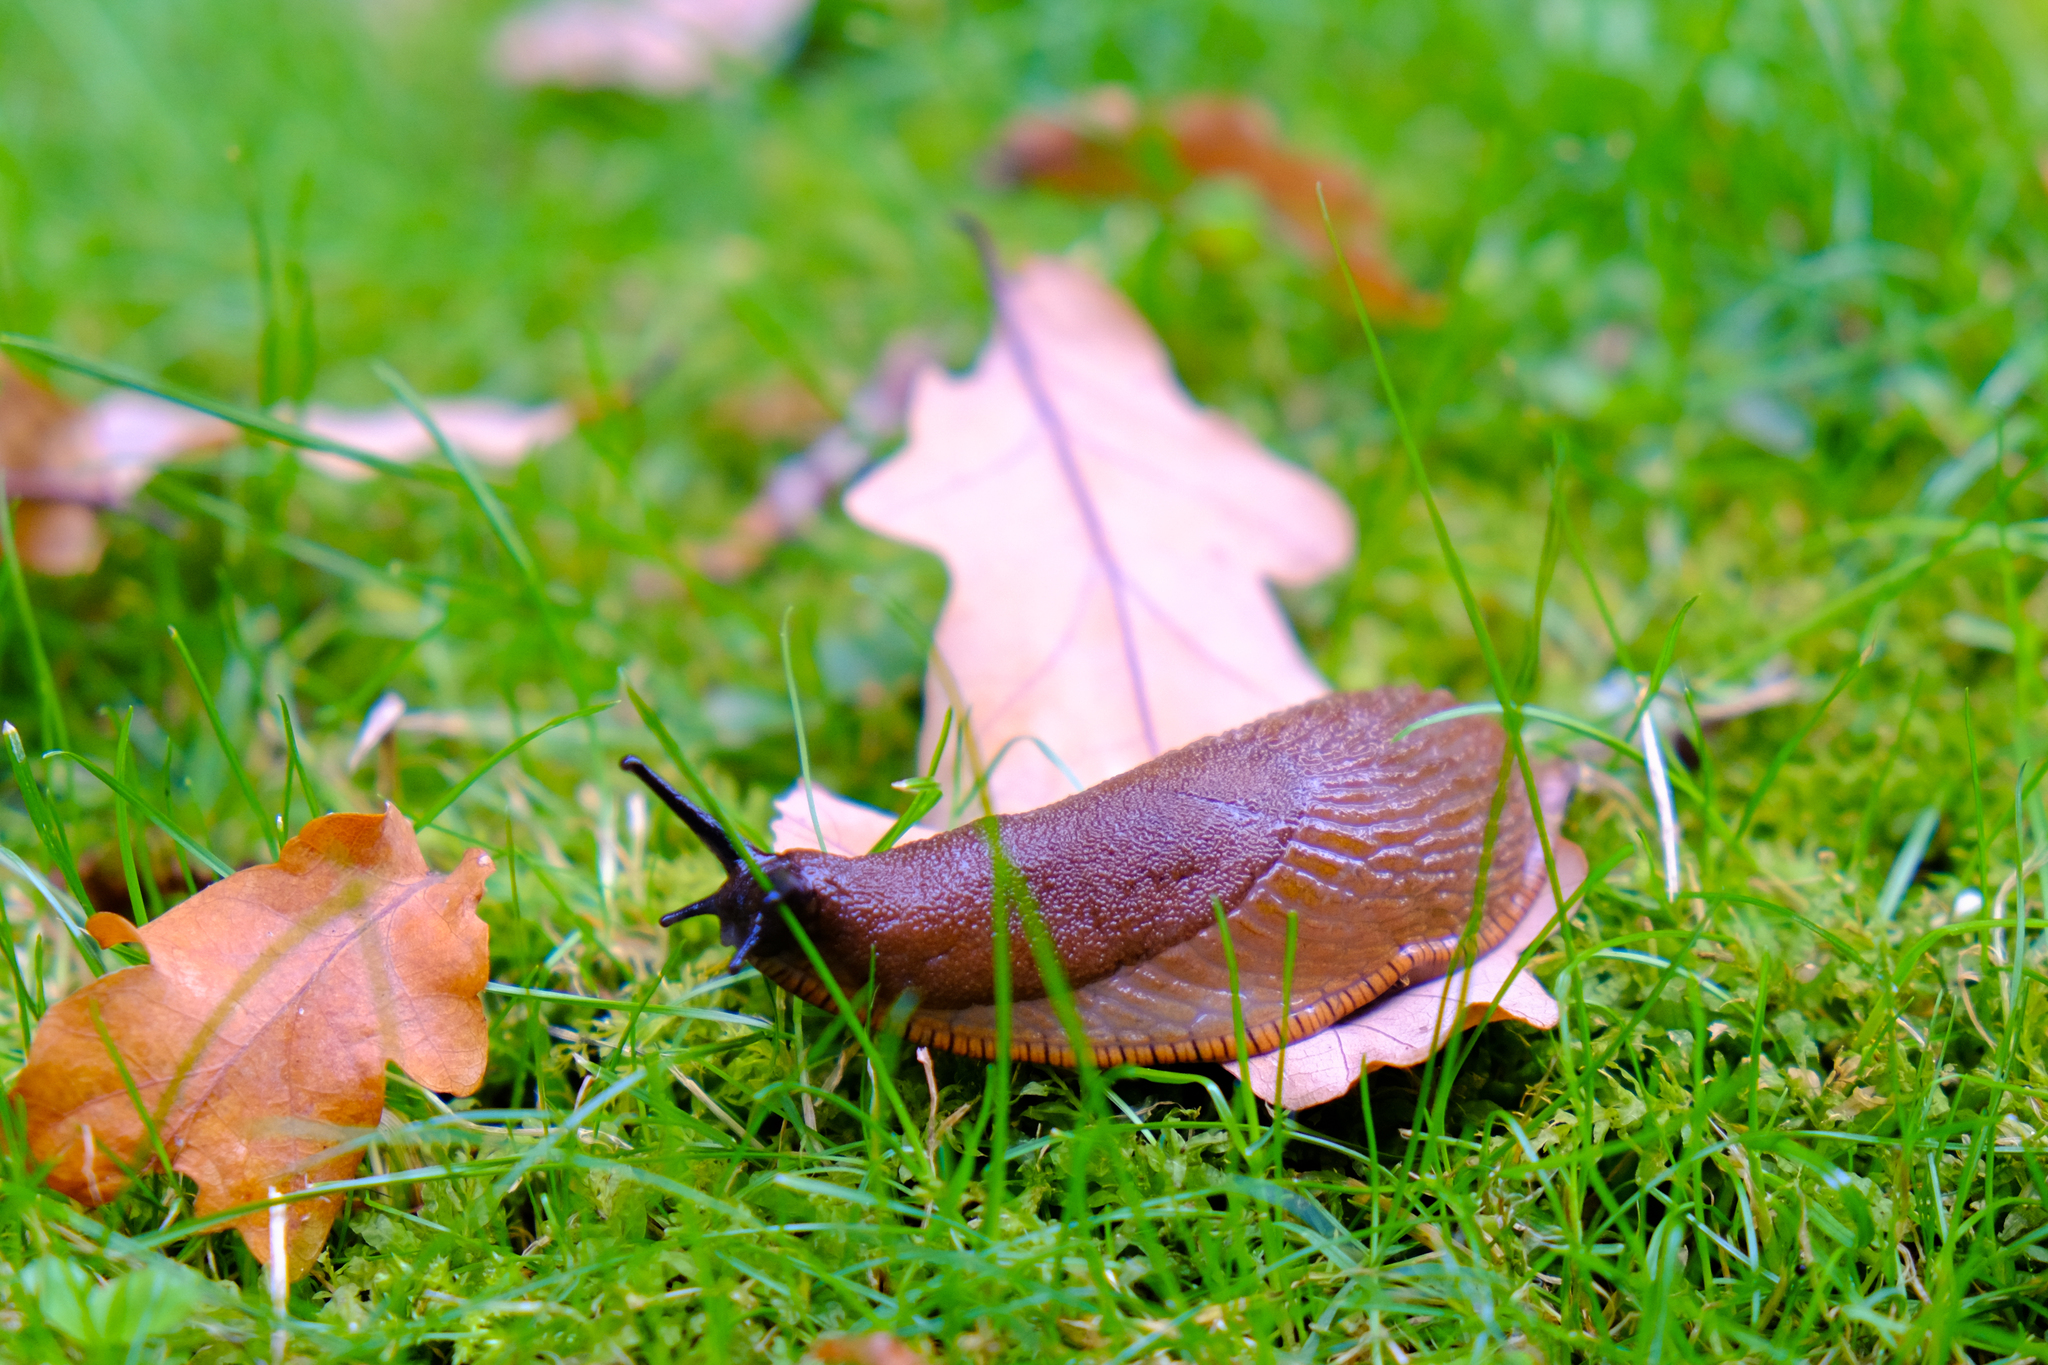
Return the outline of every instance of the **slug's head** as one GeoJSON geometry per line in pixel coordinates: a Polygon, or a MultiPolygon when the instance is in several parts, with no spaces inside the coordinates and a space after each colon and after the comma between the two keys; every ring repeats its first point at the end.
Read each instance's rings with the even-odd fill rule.
{"type": "Polygon", "coordinates": [[[715,914],[721,923],[721,942],[736,950],[729,966],[735,969],[768,940],[779,938],[784,931],[779,906],[800,890],[800,879],[786,860],[735,840],[711,815],[686,799],[636,756],[622,758],[621,767],[647,785],[690,829],[718,859],[727,875],[721,887],[709,896],[664,915],[659,922],[666,928],[698,915],[715,914]],[[769,882],[765,888],[755,873],[756,866],[769,882]]]}

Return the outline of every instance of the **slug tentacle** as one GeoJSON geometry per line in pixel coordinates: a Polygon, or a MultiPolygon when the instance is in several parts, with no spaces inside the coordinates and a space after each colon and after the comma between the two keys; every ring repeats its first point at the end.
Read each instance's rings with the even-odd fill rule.
{"type": "MultiPolygon", "coordinates": [[[[718,860],[730,876],[744,869],[745,861],[739,849],[716,819],[684,797],[636,756],[628,755],[621,759],[620,767],[640,780],[682,820],[718,860]]],[[[752,849],[757,861],[766,855],[752,849]]]]}
{"type": "MultiPolygon", "coordinates": [[[[985,1058],[994,1054],[994,848],[1019,872],[1072,988],[1088,1051],[1099,1064],[1220,1060],[1235,1054],[1235,1003],[1256,1052],[1322,1028],[1396,987],[1437,977],[1502,940],[1540,893],[1546,873],[1532,809],[1495,720],[1471,715],[1403,735],[1404,727],[1455,704],[1449,695],[1402,687],[1327,696],[1181,748],[1044,808],[976,823],[860,858],[799,849],[759,857],[772,889],[764,890],[714,823],[632,760],[627,762],[728,864],[729,879],[716,893],[663,919],[718,914],[724,941],[782,987],[824,1006],[834,998],[781,920],[785,903],[846,995],[874,982],[878,1011],[894,1010],[913,1041],[985,1058]],[[1224,905],[1236,958],[1236,1001],[1212,906],[1224,905]]],[[[1023,915],[1010,915],[1011,1033],[1013,1057],[1071,1066],[1076,1049],[1039,979],[1023,915]]]]}
{"type": "Polygon", "coordinates": [[[627,755],[619,765],[644,783],[682,820],[720,862],[727,874],[727,881],[711,895],[663,915],[658,923],[667,928],[696,916],[713,915],[719,918],[721,943],[736,950],[727,968],[735,972],[762,944],[768,932],[768,918],[785,899],[790,888],[781,860],[749,846],[747,850],[768,877],[773,890],[763,891],[731,837],[715,819],[684,797],[636,756],[627,755]]]}

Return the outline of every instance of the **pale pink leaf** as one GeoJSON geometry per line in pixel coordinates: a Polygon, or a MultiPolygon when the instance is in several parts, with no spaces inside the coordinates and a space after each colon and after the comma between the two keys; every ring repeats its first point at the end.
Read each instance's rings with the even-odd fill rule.
{"type": "MultiPolygon", "coordinates": [[[[432,399],[423,406],[448,442],[486,466],[505,467],[516,464],[530,452],[564,439],[576,426],[574,411],[565,403],[526,406],[489,398],[432,399]]],[[[307,410],[302,425],[313,433],[396,462],[411,463],[437,450],[432,435],[410,410],[402,406],[363,410],[314,405],[307,410]]],[[[313,466],[334,477],[351,480],[367,478],[373,471],[358,463],[328,452],[308,451],[304,455],[313,466]]]]}
{"type": "Polygon", "coordinates": [[[578,89],[619,88],[654,96],[678,96],[712,85],[723,64],[770,61],[809,8],[812,0],[553,0],[513,14],[499,29],[492,53],[499,77],[516,86],[554,86],[578,89]]]}
{"type": "MultiPolygon", "coordinates": [[[[111,507],[126,502],[163,464],[184,453],[223,445],[236,438],[237,428],[222,419],[149,395],[123,390],[108,394],[80,411],[53,436],[49,453],[35,468],[8,472],[11,495],[111,507]]],[[[427,410],[449,441],[487,466],[513,465],[533,450],[565,438],[576,426],[573,409],[560,402],[528,407],[485,397],[429,400],[427,410]]],[[[314,404],[302,422],[308,431],[398,462],[414,462],[436,449],[428,430],[403,406],[355,410],[314,404]]],[[[345,479],[361,479],[372,471],[330,452],[308,451],[305,458],[324,472],[345,479]]]]}
{"type": "Polygon", "coordinates": [[[222,419],[170,401],[134,391],[115,390],[94,401],[83,414],[85,448],[93,453],[95,466],[107,478],[114,495],[105,501],[124,502],[146,482],[160,465],[180,455],[227,444],[236,438],[237,428],[222,419]]]}
{"type": "MultiPolygon", "coordinates": [[[[889,812],[840,796],[824,788],[814,789],[818,822],[823,829],[827,852],[849,857],[866,854],[894,823],[896,817],[889,812]]],[[[818,848],[818,835],[800,782],[775,800],[775,816],[768,833],[775,852],[818,848]]],[[[899,843],[913,842],[939,831],[915,825],[899,839],[899,843]]]]}
{"type": "Polygon", "coordinates": [[[21,452],[8,463],[9,496],[93,506],[114,506],[126,502],[166,460],[189,451],[226,444],[236,433],[230,424],[176,403],[121,389],[86,407],[70,410],[64,420],[44,434],[35,452],[21,452]]]}
{"type": "Polygon", "coordinates": [[[953,798],[976,768],[1003,756],[986,789],[995,812],[1036,808],[1168,750],[1326,692],[1273,596],[1271,584],[1306,585],[1348,562],[1355,536],[1345,504],[1314,476],[1271,455],[1234,423],[1193,403],[1174,376],[1164,348],[1128,302],[1077,264],[1032,260],[1000,287],[1001,324],[972,372],[956,377],[928,370],[914,389],[907,446],[852,487],[845,508],[860,525],[939,554],[951,575],[927,683],[924,746],[929,750],[948,706],[968,715],[974,751],[960,778],[949,757],[939,774],[953,798]],[[1019,341],[1037,381],[1017,363],[1019,341]]]}

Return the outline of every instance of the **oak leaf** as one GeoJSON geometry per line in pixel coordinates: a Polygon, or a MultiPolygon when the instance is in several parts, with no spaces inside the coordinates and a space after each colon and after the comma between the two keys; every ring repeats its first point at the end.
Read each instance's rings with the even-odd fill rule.
{"type": "MultiPolygon", "coordinates": [[[[493,861],[472,849],[446,877],[430,871],[406,818],[388,804],[383,815],[333,814],[310,821],[284,847],[279,862],[237,872],[139,928],[105,913],[88,922],[103,943],[140,942],[151,960],[100,978],[53,1007],[42,1021],[11,1095],[25,1105],[28,1152],[54,1189],[92,1205],[108,1201],[163,1154],[197,1185],[196,1215],[203,1216],[353,1175],[362,1150],[330,1151],[375,1127],[382,1109],[387,1060],[436,1092],[470,1093],[483,1079],[488,1039],[480,996],[488,975],[488,928],[475,912],[493,861]]],[[[342,1202],[330,1193],[286,1205],[287,1271],[296,1278],[316,1259],[342,1202]]],[[[259,1261],[270,1261],[270,1210],[259,1209],[234,1223],[259,1261]]]]}
{"type": "MultiPolygon", "coordinates": [[[[775,849],[816,848],[845,857],[866,854],[894,823],[895,817],[888,812],[844,797],[822,787],[813,788],[808,801],[801,783],[777,798],[770,836],[775,849]],[[818,818],[815,826],[811,820],[814,807],[818,818]]],[[[927,825],[914,825],[900,837],[899,843],[909,843],[940,832],[927,825]]]]}
{"type": "Polygon", "coordinates": [[[844,506],[859,525],[939,554],[950,572],[950,590],[935,632],[923,741],[928,756],[948,706],[967,724],[969,763],[941,763],[940,782],[956,804],[988,767],[987,800],[995,813],[1032,809],[1184,744],[1326,692],[1274,598],[1270,584],[1306,585],[1344,565],[1353,553],[1353,522],[1343,502],[1313,475],[1270,454],[1236,424],[1195,404],[1177,381],[1163,346],[1124,298],[1078,265],[1038,258],[997,283],[997,329],[973,370],[959,378],[928,368],[913,389],[906,446],[851,487],[844,506]]]}

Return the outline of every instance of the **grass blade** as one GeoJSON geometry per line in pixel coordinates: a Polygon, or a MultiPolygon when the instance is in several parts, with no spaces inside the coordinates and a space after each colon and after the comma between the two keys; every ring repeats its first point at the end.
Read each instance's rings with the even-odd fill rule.
{"type": "MultiPolygon", "coordinates": [[[[782,665],[798,751],[801,781],[818,848],[824,850],[827,845],[817,806],[804,718],[795,675],[791,647],[791,622],[794,606],[785,609],[779,631],[782,665]]],[[[892,827],[891,834],[900,837],[901,829],[892,827]]]]}
{"type": "MultiPolygon", "coordinates": [[[[142,889],[129,827],[127,801],[117,798],[114,804],[117,843],[119,847],[124,879],[130,898],[132,918],[138,926],[149,922],[149,910],[142,889]]],[[[115,770],[125,773],[132,764],[129,736],[135,708],[131,707],[119,717],[115,761],[115,770]]]]}
{"type": "Polygon", "coordinates": [[[1825,716],[1832,703],[1861,671],[1867,659],[1860,657],[1845,670],[1795,734],[1786,740],[1773,756],[1746,804],[1736,826],[1734,837],[1738,842],[1744,836],[1762,803],[1785,765],[1825,716]]]}
{"type": "Polygon", "coordinates": [[[60,751],[61,755],[77,763],[118,796],[128,801],[191,856],[196,859],[222,879],[232,874],[234,869],[189,835],[166,815],[149,804],[141,794],[94,762],[74,752],[60,751]]]}
{"type": "Polygon", "coordinates": [[[1926,807],[1920,812],[1898,852],[1881,890],[1874,913],[1878,922],[1889,923],[1918,873],[1932,838],[1938,827],[1941,813],[1939,805],[1926,807]]]}
{"type": "Polygon", "coordinates": [[[228,734],[212,695],[179,631],[172,626],[167,628],[171,640],[176,648],[197,691],[223,754],[275,860],[281,851],[273,820],[260,801],[241,759],[238,748],[228,734]]]}
{"type": "Polygon", "coordinates": [[[500,544],[521,575],[535,611],[564,669],[564,677],[580,704],[588,702],[588,691],[580,681],[580,659],[568,647],[537,563],[501,501],[483,479],[473,460],[448,440],[412,387],[396,370],[379,361],[372,368],[431,437],[440,454],[454,470],[500,544]]]}
{"type": "Polygon", "coordinates": [[[4,563],[9,589],[29,652],[31,671],[37,691],[45,748],[64,748],[68,743],[62,709],[54,678],[28,594],[15,536],[13,507],[8,503],[4,468],[0,468],[0,553],[4,553],[4,563]]]}
{"type": "Polygon", "coordinates": [[[0,722],[0,738],[4,740],[12,770],[25,810],[46,854],[60,870],[71,893],[82,904],[89,903],[64,826],[52,810],[49,796],[35,775],[18,732],[11,722],[0,722]]]}
{"type": "Polygon", "coordinates": [[[501,762],[540,737],[563,725],[608,710],[619,703],[616,697],[585,706],[552,719],[518,737],[497,751],[454,786],[418,818],[417,826],[422,829],[430,825],[457,800],[501,762]]]}
{"type": "Polygon", "coordinates": [[[47,341],[11,333],[0,333],[0,350],[33,356],[53,366],[214,416],[245,430],[295,448],[327,452],[388,476],[414,481],[436,482],[432,471],[402,464],[309,431],[254,410],[211,399],[117,366],[85,358],[47,341]]]}
{"type": "Polygon", "coordinates": [[[1638,723],[1660,692],[1663,680],[1673,660],[1677,641],[1685,619],[1699,598],[1695,597],[1683,603],[1667,632],[1652,670],[1645,682],[1636,708],[1625,725],[1621,727],[1621,733],[1626,734],[1635,731],[1638,723]]]}

